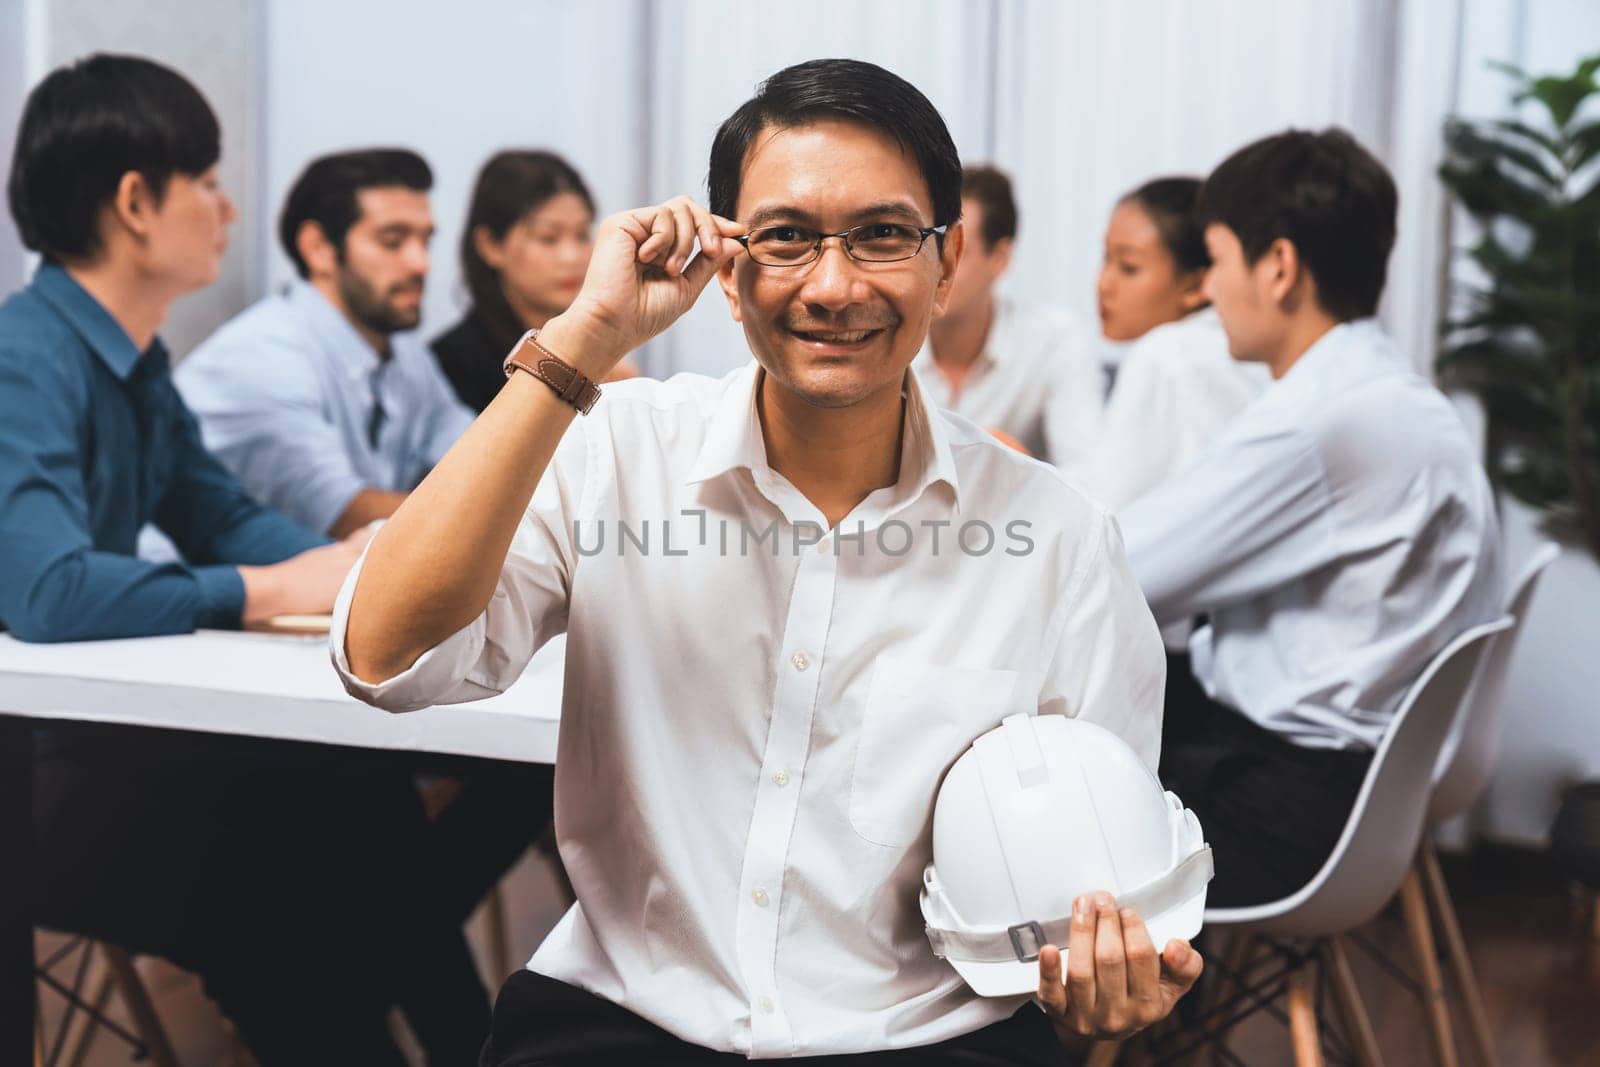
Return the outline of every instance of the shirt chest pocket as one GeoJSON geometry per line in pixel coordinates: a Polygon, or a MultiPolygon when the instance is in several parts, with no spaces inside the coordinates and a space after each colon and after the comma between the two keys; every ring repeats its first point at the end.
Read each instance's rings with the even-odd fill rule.
{"type": "Polygon", "coordinates": [[[853,766],[848,814],[855,832],[870,843],[899,848],[915,842],[930,822],[939,783],[945,771],[977,737],[999,723],[1009,711],[1018,671],[962,668],[896,657],[880,657],[874,665],[853,766]]]}

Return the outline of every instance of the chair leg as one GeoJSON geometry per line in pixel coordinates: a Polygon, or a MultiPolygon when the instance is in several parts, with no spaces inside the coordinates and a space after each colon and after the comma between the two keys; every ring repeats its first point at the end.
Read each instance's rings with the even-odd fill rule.
{"type": "Polygon", "coordinates": [[[1401,885],[1400,896],[1403,914],[1420,978],[1421,989],[1438,1067],[1458,1067],[1447,1002],[1422,884],[1415,865],[1407,873],[1401,885]]]}
{"type": "Polygon", "coordinates": [[[485,902],[488,947],[490,963],[494,973],[494,983],[490,988],[495,988],[511,974],[509,935],[504,890],[500,884],[491,889],[485,902]]]}
{"type": "Polygon", "coordinates": [[[1303,966],[1294,970],[1288,977],[1288,1005],[1292,1040],[1296,1067],[1323,1067],[1320,1039],[1315,1011],[1315,1000],[1308,967],[1303,966]]]}
{"type": "MultiPolygon", "coordinates": [[[[1208,1011],[1225,998],[1220,983],[1231,981],[1237,976],[1239,988],[1245,988],[1248,968],[1260,950],[1263,941],[1254,934],[1240,931],[1232,934],[1222,955],[1225,965],[1215,972],[1211,997],[1203,1011],[1208,1011]]],[[[1212,1067],[1220,1067],[1226,1062],[1224,1044],[1233,1027],[1229,1026],[1219,1030],[1215,1035],[1211,1061],[1212,1067]]]]}
{"type": "Polygon", "coordinates": [[[1498,1060],[1486,1010],[1453,904],[1432,842],[1425,839],[1419,853],[1419,861],[1432,910],[1444,935],[1451,965],[1467,1013],[1469,1028],[1480,1063],[1487,1067],[1498,1067],[1498,1060]]]}
{"type": "Polygon", "coordinates": [[[1113,1067],[1117,1060],[1122,1046],[1121,1041],[1097,1041],[1093,1045],[1085,1063],[1085,1067],[1113,1067]]]}
{"type": "Polygon", "coordinates": [[[128,952],[121,947],[101,942],[102,950],[141,1039],[148,1048],[151,1062],[155,1067],[177,1067],[177,1059],[151,1002],[143,982],[128,952]]]}
{"type": "Polygon", "coordinates": [[[1342,1018],[1361,1067],[1384,1067],[1373,1027],[1363,1002],[1341,938],[1336,936],[1323,941],[1321,954],[1324,972],[1329,977],[1342,1018]]]}
{"type": "MultiPolygon", "coordinates": [[[[60,1056],[65,1067],[82,1067],[101,1028],[90,1013],[82,1012],[74,1020],[74,1031],[67,1034],[60,1056]]],[[[109,1002],[112,984],[112,973],[108,966],[102,966],[95,977],[92,990],[85,1000],[93,1009],[96,1014],[103,1014],[109,1002]]],[[[93,946],[84,951],[93,951],[93,946]]]]}

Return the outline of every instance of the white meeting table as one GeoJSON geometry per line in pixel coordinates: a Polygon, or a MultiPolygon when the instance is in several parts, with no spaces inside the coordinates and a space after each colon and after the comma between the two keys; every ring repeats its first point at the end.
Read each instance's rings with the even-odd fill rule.
{"type": "Polygon", "coordinates": [[[501,696],[478,702],[394,715],[365,705],[346,695],[329,662],[326,638],[262,633],[203,631],[189,635],[47,645],[27,644],[0,633],[0,1064],[32,1062],[34,1002],[32,896],[33,806],[33,720],[82,721],[165,728],[378,749],[404,750],[553,764],[562,696],[565,639],[557,637],[537,654],[517,684],[501,696]]]}

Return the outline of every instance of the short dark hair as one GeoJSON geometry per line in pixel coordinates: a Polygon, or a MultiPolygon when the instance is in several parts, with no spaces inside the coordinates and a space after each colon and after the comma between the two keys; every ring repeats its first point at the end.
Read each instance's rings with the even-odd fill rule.
{"type": "Polygon", "coordinates": [[[10,209],[25,246],[51,259],[87,256],[99,250],[98,209],[114,195],[125,173],[141,173],[159,202],[173,173],[196,176],[211,168],[220,156],[220,131],[215,115],[196,87],[174,70],[142,57],[98,53],[52,71],[29,94],[20,120],[7,190],[10,209]]]}
{"type": "Polygon", "coordinates": [[[929,189],[935,225],[951,224],[960,216],[961,172],[960,158],[943,118],[927,98],[906,80],[875,64],[849,59],[820,59],[789,66],[760,83],[754,96],[737,109],[720,125],[712,144],[708,177],[709,204],[713,213],[731,218],[736,211],[746,153],[752,141],[764,127],[793,128],[824,119],[838,119],[863,125],[893,137],[915,157],[929,189]]]}
{"type": "Polygon", "coordinates": [[[1331,128],[1318,132],[1292,130],[1254,142],[1225,159],[1206,180],[1201,192],[1198,212],[1202,225],[1225,224],[1238,238],[1248,261],[1254,263],[1277,238],[1289,239],[1314,279],[1320,307],[1339,320],[1347,320],[1374,315],[1384,285],[1388,258],[1395,240],[1397,193],[1392,178],[1382,164],[1343,129],[1331,128]]]}
{"type": "Polygon", "coordinates": [[[964,168],[962,175],[962,197],[974,200],[983,208],[983,223],[981,235],[984,248],[991,251],[1000,240],[1015,239],[1018,216],[1011,180],[1006,173],[990,165],[974,165],[964,168]]]}
{"type": "Polygon", "coordinates": [[[426,161],[419,154],[404,148],[374,148],[330,154],[314,159],[301,173],[288,194],[279,221],[280,242],[302,278],[309,277],[309,269],[297,246],[297,236],[305,221],[316,221],[331,244],[342,251],[346,234],[361,216],[358,195],[364,189],[401,187],[421,192],[430,190],[434,179],[426,161]]]}
{"type": "Polygon", "coordinates": [[[1188,175],[1152,179],[1122,197],[1122,202],[1135,204],[1150,218],[1174,263],[1176,274],[1185,275],[1209,267],[1211,260],[1204,241],[1204,230],[1195,214],[1202,181],[1188,175]]]}
{"type": "Polygon", "coordinates": [[[596,205],[580,174],[561,156],[544,150],[504,150],[491,157],[479,172],[461,237],[460,252],[464,280],[476,311],[496,337],[496,349],[509,349],[523,331],[522,324],[506,298],[498,273],[479,253],[474,235],[479,226],[487,229],[498,241],[523,218],[560,193],[575,193],[594,215],[596,205]]]}

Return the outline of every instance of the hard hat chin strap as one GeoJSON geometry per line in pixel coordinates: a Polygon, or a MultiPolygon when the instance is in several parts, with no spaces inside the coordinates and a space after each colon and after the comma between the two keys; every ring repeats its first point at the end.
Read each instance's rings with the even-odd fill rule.
{"type": "MultiPolygon", "coordinates": [[[[1043,944],[1065,947],[1069,939],[1071,915],[1041,921],[1029,920],[1007,927],[981,927],[959,928],[934,924],[930,917],[927,925],[927,935],[936,955],[942,958],[984,963],[1027,962],[1037,959],[1043,944]]],[[[1202,845],[1165,874],[1117,897],[1118,908],[1131,908],[1147,922],[1179,906],[1202,893],[1214,873],[1210,847],[1202,845]]],[[[928,879],[926,892],[942,893],[934,879],[928,879]]],[[[947,906],[941,906],[938,913],[949,915],[956,914],[947,906]]],[[[925,919],[930,916],[930,909],[924,907],[925,919]]]]}

